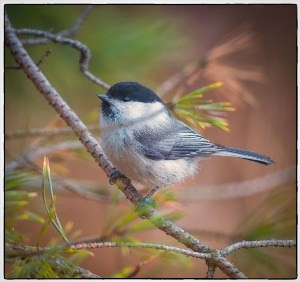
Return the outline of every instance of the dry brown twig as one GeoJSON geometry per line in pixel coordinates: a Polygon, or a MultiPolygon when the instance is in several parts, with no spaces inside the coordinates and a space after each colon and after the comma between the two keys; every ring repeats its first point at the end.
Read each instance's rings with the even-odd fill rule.
{"type": "MultiPolygon", "coordinates": [[[[258,43],[256,35],[249,24],[246,23],[240,26],[220,42],[213,47],[205,54],[197,60],[190,63],[181,70],[173,75],[162,83],[157,90],[160,96],[165,96],[177,87],[182,83],[188,86],[196,81],[205,79],[207,83],[222,82],[223,84],[219,91],[223,95],[234,104],[241,104],[242,101],[252,106],[256,104],[255,97],[244,84],[245,81],[254,82],[261,82],[264,78],[262,70],[260,66],[250,65],[228,65],[228,57],[246,53],[250,53],[256,50],[258,43]]],[[[231,57],[229,61],[233,61],[231,57]]]]}
{"type": "Polygon", "coordinates": [[[229,66],[227,60],[228,56],[235,55],[242,53],[251,53],[257,48],[258,42],[255,34],[251,29],[248,23],[246,23],[235,30],[226,38],[215,47],[208,51],[205,57],[205,67],[202,75],[207,79],[220,81],[224,83],[221,92],[235,104],[240,104],[241,100],[253,106],[256,102],[255,98],[249,90],[244,84],[244,81],[261,82],[264,77],[261,67],[252,65],[234,66],[229,66]],[[228,95],[228,93],[232,94],[234,95],[228,95]]]}
{"type": "Polygon", "coordinates": [[[151,256],[145,260],[139,262],[129,274],[125,277],[124,277],[125,279],[137,277],[135,276],[141,271],[142,267],[151,262],[157,258],[157,256],[151,256]]]}

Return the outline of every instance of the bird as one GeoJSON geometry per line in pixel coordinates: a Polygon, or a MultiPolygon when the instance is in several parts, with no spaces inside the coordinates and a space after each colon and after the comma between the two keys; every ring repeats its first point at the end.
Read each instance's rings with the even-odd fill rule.
{"type": "Polygon", "coordinates": [[[244,149],[224,146],[211,142],[196,131],[178,119],[168,111],[163,101],[149,88],[137,82],[127,81],[116,83],[108,89],[107,94],[97,94],[102,101],[100,111],[101,144],[105,153],[120,172],[130,178],[153,189],[143,198],[148,201],[158,189],[180,182],[195,175],[198,171],[199,161],[214,156],[224,156],[240,158],[266,165],[274,163],[272,159],[264,155],[244,149]]]}

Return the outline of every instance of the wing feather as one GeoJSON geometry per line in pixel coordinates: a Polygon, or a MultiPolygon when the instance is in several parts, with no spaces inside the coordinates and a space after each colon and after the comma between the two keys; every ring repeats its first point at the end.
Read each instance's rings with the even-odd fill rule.
{"type": "Polygon", "coordinates": [[[173,125],[168,130],[164,130],[164,133],[154,132],[149,131],[141,132],[135,136],[137,140],[140,144],[142,153],[149,159],[158,160],[174,160],[183,158],[201,156],[205,157],[217,152],[219,147],[208,140],[183,123],[176,121],[174,121],[173,125]]]}

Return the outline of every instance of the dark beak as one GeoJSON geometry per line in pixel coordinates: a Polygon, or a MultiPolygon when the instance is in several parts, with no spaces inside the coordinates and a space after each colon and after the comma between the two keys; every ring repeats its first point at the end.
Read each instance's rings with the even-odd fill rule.
{"type": "Polygon", "coordinates": [[[103,102],[108,102],[109,99],[107,95],[105,94],[99,94],[97,95],[99,99],[100,98],[103,102]]]}

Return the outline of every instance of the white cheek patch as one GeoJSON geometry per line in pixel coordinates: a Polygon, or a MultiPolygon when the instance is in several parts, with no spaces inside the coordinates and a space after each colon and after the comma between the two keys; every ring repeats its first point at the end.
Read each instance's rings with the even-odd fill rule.
{"type": "Polygon", "coordinates": [[[124,126],[129,125],[133,125],[138,127],[140,125],[144,125],[146,121],[148,126],[156,127],[166,123],[169,115],[164,106],[164,105],[158,102],[153,103],[131,102],[120,102],[118,101],[114,104],[119,111],[121,117],[120,120],[124,121],[124,126]]]}

